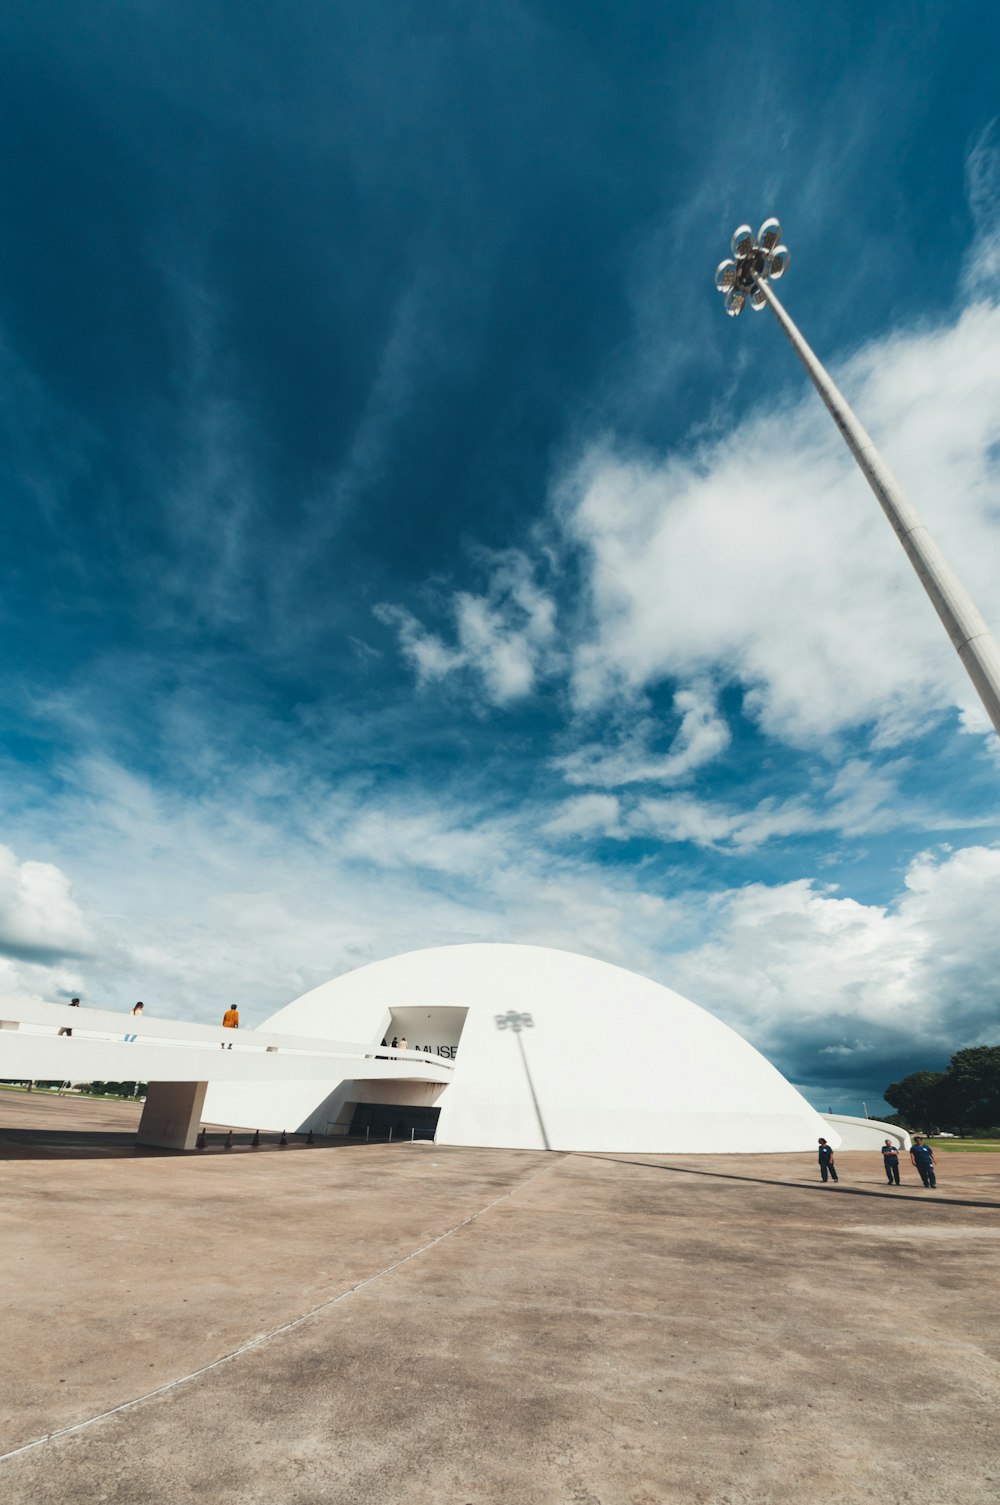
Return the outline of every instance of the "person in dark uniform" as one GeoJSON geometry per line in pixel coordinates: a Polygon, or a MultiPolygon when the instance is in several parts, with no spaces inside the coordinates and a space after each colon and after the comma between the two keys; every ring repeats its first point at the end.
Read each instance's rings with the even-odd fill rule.
{"type": "Polygon", "coordinates": [[[881,1150],[887,1181],[890,1186],[900,1185],[898,1145],[887,1138],[881,1150]]]}
{"type": "Polygon", "coordinates": [[[924,1187],[932,1189],[936,1187],[936,1179],[933,1149],[924,1143],[918,1135],[913,1141],[910,1152],[911,1161],[917,1169],[924,1187]]]}
{"type": "Polygon", "coordinates": [[[818,1158],[822,1180],[825,1184],[829,1179],[836,1183],[839,1178],[833,1162],[833,1149],[824,1137],[818,1140],[818,1158]]]}

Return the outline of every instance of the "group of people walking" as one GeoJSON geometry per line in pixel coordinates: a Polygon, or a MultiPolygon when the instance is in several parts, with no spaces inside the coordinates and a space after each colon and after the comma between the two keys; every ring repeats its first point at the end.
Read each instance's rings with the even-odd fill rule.
{"type": "MultiPolygon", "coordinates": [[[[225,1011],[222,1022],[223,1027],[229,1029],[239,1029],[239,1015],[237,1006],[231,1005],[225,1011]]],[[[144,1014],[144,1003],[140,1001],[133,1006],[131,1013],[134,1018],[142,1018],[144,1014]]],[[[72,1036],[73,1028],[63,1026],[58,1031],[59,1036],[72,1036]]],[[[126,1032],[124,1036],[125,1042],[134,1042],[138,1038],[136,1032],[126,1032]]],[[[70,1007],[80,1008],[80,998],[74,996],[70,1002],[70,1007]]],[[[222,1043],[222,1049],[232,1049],[232,1044],[222,1043]]]]}
{"type": "MultiPolygon", "coordinates": [[[[228,1029],[239,1029],[239,1015],[237,1006],[231,1005],[226,1009],[222,1021],[222,1027],[228,1029]]],[[[133,1017],[141,1018],[144,1010],[144,1002],[137,1002],[132,1010],[133,1017]]],[[[134,1033],[126,1033],[124,1041],[135,1041],[138,1036],[134,1033]]],[[[232,1043],[223,1042],[220,1048],[232,1050],[232,1043]]],[[[72,1033],[71,1030],[64,1031],[60,1029],[60,1033],[72,1033]]],[[[74,1004],[78,1004],[78,1000],[73,1000],[74,1004]]]]}
{"type": "MultiPolygon", "coordinates": [[[[909,1153],[911,1161],[919,1173],[923,1186],[932,1189],[936,1187],[935,1160],[933,1150],[920,1136],[915,1136],[909,1153]]],[[[888,1186],[900,1186],[899,1157],[899,1146],[894,1140],[886,1139],[881,1151],[888,1186]]],[[[834,1162],[834,1149],[824,1137],[818,1140],[818,1159],[822,1182],[838,1182],[839,1178],[834,1162]]]]}

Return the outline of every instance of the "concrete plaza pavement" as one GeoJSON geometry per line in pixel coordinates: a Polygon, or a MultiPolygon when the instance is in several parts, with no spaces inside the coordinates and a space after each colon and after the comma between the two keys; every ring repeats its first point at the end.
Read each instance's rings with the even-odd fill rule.
{"type": "Polygon", "coordinates": [[[840,1154],[841,1186],[821,1186],[812,1156],[593,1156],[397,1145],[240,1146],[184,1156],[132,1149],[138,1109],[130,1105],[0,1092],[0,1264],[6,1308],[0,1380],[0,1501],[124,1505],[509,1505],[946,1505],[1000,1501],[996,1419],[1000,1397],[1000,1155],[960,1153],[941,1158],[939,1191],[926,1193],[906,1162],[899,1191],[888,1190],[876,1155],[840,1154]]]}

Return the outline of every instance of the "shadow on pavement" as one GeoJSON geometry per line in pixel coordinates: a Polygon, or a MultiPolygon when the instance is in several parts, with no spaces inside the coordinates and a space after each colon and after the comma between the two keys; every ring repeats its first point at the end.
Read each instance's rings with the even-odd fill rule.
{"type": "Polygon", "coordinates": [[[868,1197],[894,1201],[919,1201],[956,1206],[984,1207],[1000,1209],[1000,1202],[943,1195],[937,1190],[912,1191],[900,1189],[890,1194],[889,1188],[865,1188],[846,1185],[842,1180],[836,1183],[790,1181],[711,1170],[651,1163],[647,1161],[627,1159],[610,1155],[580,1155],[576,1158],[591,1158],[676,1174],[779,1187],[786,1190],[868,1197]]]}
{"type": "Polygon", "coordinates": [[[0,1160],[133,1158],[138,1155],[151,1153],[169,1155],[180,1153],[168,1150],[147,1150],[136,1145],[134,1131],[67,1131],[0,1128],[0,1160]]]}
{"type": "Polygon", "coordinates": [[[231,1147],[226,1149],[226,1131],[210,1132],[204,1149],[187,1151],[136,1144],[135,1131],[71,1131],[0,1128],[0,1161],[29,1160],[200,1156],[217,1154],[291,1152],[339,1148],[348,1145],[356,1146],[359,1141],[346,1139],[329,1140],[319,1139],[308,1145],[305,1135],[289,1135],[285,1146],[280,1145],[280,1135],[275,1133],[261,1134],[259,1146],[254,1146],[252,1133],[233,1134],[231,1147]]]}

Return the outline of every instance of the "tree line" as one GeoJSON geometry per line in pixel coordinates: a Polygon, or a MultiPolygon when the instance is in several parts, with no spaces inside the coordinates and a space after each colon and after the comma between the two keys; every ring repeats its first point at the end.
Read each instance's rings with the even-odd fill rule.
{"type": "Polygon", "coordinates": [[[900,1124],[909,1129],[923,1129],[926,1133],[943,1128],[962,1135],[971,1131],[1000,1130],[1000,1045],[972,1047],[955,1053],[945,1071],[918,1071],[885,1088],[883,1096],[895,1110],[900,1124]]]}
{"type": "MultiPolygon", "coordinates": [[[[148,1083],[132,1081],[94,1081],[73,1083],[74,1088],[85,1095],[92,1095],[126,1097],[146,1097],[148,1083]]],[[[31,1079],[0,1079],[0,1085],[21,1086],[27,1088],[33,1087],[42,1090],[56,1090],[68,1085],[64,1079],[53,1080],[31,1079]]]]}

